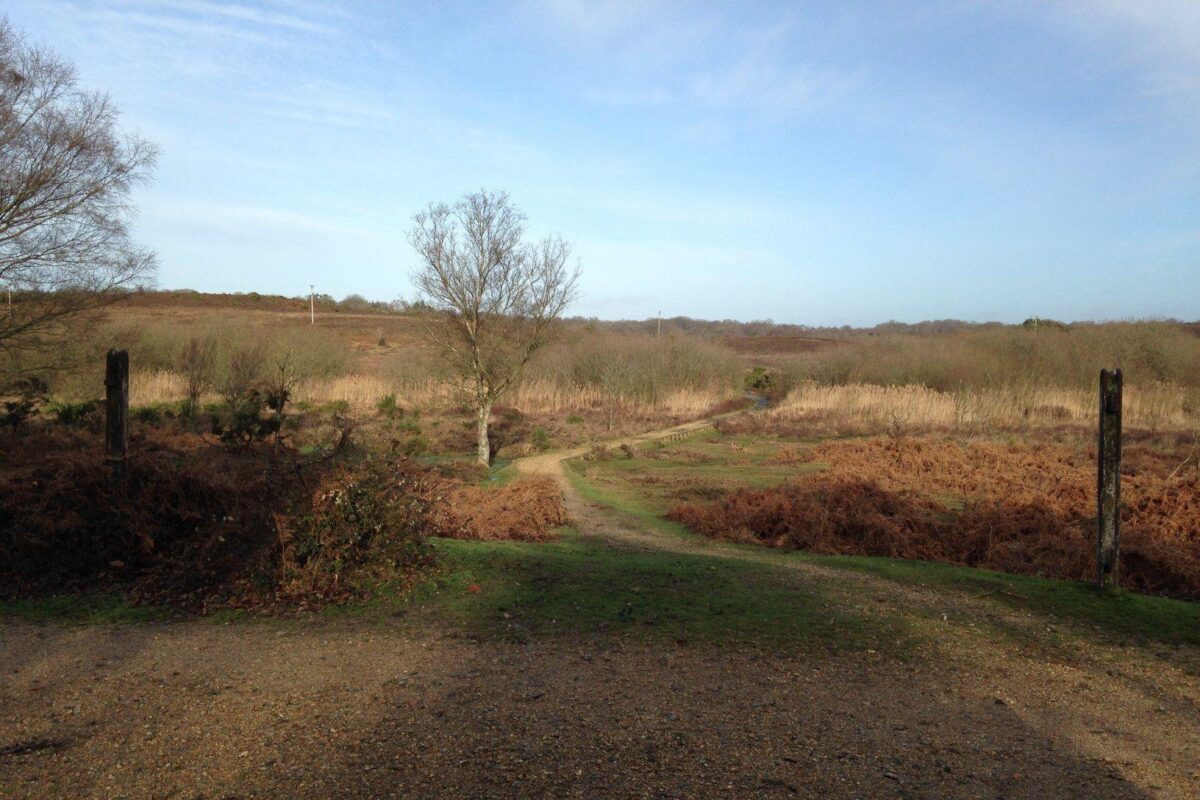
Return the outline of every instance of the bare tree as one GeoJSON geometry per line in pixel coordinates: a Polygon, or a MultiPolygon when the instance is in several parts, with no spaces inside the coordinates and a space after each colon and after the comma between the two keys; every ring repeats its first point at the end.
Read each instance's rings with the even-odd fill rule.
{"type": "Polygon", "coordinates": [[[135,137],[121,135],[116,128],[118,111],[106,95],[79,90],[74,67],[51,53],[26,44],[4,19],[0,17],[0,284],[13,293],[13,305],[0,310],[0,354],[14,360],[22,353],[46,348],[69,334],[68,322],[76,315],[111,301],[125,289],[150,280],[155,269],[155,255],[132,244],[127,223],[133,212],[130,197],[133,188],[148,177],[155,158],[154,147],[135,137]]]}
{"type": "Polygon", "coordinates": [[[578,268],[569,268],[570,246],[556,235],[534,243],[525,242],[526,219],[503,192],[482,191],[467,195],[452,206],[433,204],[416,215],[410,239],[422,262],[412,278],[424,301],[435,311],[438,324],[431,329],[453,369],[472,398],[477,415],[478,459],[484,465],[491,464],[488,429],[492,409],[498,399],[519,380],[533,355],[550,340],[556,322],[576,294],[578,268]]]}
{"type": "Polygon", "coordinates": [[[179,368],[185,380],[185,411],[188,416],[195,415],[199,409],[199,402],[203,394],[213,386],[216,357],[216,342],[210,337],[191,337],[183,347],[179,361],[179,368]]]}

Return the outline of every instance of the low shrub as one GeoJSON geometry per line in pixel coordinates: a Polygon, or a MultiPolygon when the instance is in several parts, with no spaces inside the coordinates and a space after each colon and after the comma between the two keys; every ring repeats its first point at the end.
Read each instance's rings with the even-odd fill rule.
{"type": "Polygon", "coordinates": [[[367,593],[380,582],[414,575],[433,561],[425,536],[427,505],[421,491],[423,472],[408,460],[389,460],[344,467],[314,494],[311,513],[293,520],[277,518],[281,550],[279,594],[302,604],[318,598],[327,601],[344,600],[367,593]]]}
{"type": "MultiPolygon", "coordinates": [[[[706,535],[828,554],[874,555],[935,561],[1074,580],[1091,580],[1094,575],[1094,455],[1048,445],[1030,446],[903,439],[833,441],[807,451],[809,460],[830,463],[829,471],[766,490],[742,489],[712,503],[675,505],[667,515],[706,535]]],[[[1121,584],[1128,589],[1200,600],[1200,475],[1185,472],[1168,473],[1172,458],[1130,448],[1123,477],[1121,584]]]]}
{"type": "Polygon", "coordinates": [[[218,594],[227,598],[239,592],[238,584],[259,568],[267,568],[274,509],[287,509],[294,479],[273,463],[274,456],[264,448],[234,456],[197,436],[149,429],[134,434],[123,481],[114,481],[99,435],[59,428],[23,438],[0,457],[0,571],[9,590],[59,590],[88,585],[137,583],[135,594],[155,600],[167,597],[183,604],[206,602],[218,594]]]}
{"type": "Polygon", "coordinates": [[[226,402],[210,414],[210,431],[224,443],[233,446],[247,446],[265,439],[279,431],[283,421],[277,413],[264,417],[264,398],[255,389],[248,394],[233,402],[226,402]]]}
{"type": "Polygon", "coordinates": [[[430,505],[430,530],[433,534],[455,539],[542,541],[552,538],[556,527],[566,524],[567,518],[562,491],[554,480],[547,477],[528,477],[494,488],[474,486],[443,486],[434,491],[430,505]]]}
{"type": "Polygon", "coordinates": [[[396,395],[392,392],[381,397],[376,404],[376,409],[378,414],[387,418],[393,418],[404,413],[402,408],[398,405],[396,395]]]}
{"type": "Polygon", "coordinates": [[[613,458],[613,454],[608,447],[602,444],[594,444],[587,453],[583,456],[584,460],[593,461],[608,461],[613,458]]]}
{"type": "Polygon", "coordinates": [[[3,402],[3,411],[0,411],[0,426],[9,427],[14,438],[19,429],[40,413],[40,407],[46,400],[48,389],[46,382],[36,376],[17,380],[0,391],[0,395],[9,395],[3,402]]]}
{"type": "Polygon", "coordinates": [[[99,423],[103,413],[103,402],[98,400],[90,400],[78,402],[51,402],[47,407],[48,412],[60,424],[73,427],[89,427],[99,423]]]}
{"type": "Polygon", "coordinates": [[[429,467],[397,453],[382,459],[361,456],[353,447],[316,448],[309,457],[285,444],[249,441],[236,448],[216,446],[204,436],[178,429],[141,428],[134,431],[123,479],[114,479],[99,432],[45,424],[0,449],[0,597],[99,589],[119,591],[133,600],[202,610],[223,607],[315,606],[370,594],[379,582],[409,583],[431,563],[427,535],[482,539],[543,540],[566,520],[561,493],[549,479],[527,479],[486,491],[473,483],[480,478],[471,464],[459,468],[429,467]]]}

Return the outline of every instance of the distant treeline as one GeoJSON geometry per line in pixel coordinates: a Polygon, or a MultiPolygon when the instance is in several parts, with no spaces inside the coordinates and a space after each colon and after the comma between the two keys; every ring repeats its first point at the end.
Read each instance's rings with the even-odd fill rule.
{"type": "MultiPolygon", "coordinates": [[[[620,333],[661,334],[682,333],[705,338],[768,337],[845,340],[862,336],[881,336],[901,334],[931,335],[991,330],[1018,327],[1035,330],[1067,330],[1092,327],[1102,323],[1086,322],[1066,323],[1051,319],[1032,317],[1016,326],[996,321],[974,322],[955,319],[930,320],[908,323],[892,320],[872,326],[816,326],[760,320],[704,320],[681,316],[635,320],[603,320],[593,317],[576,316],[564,320],[571,326],[620,333]]],[[[130,302],[141,305],[242,308],[271,311],[307,311],[311,299],[306,295],[291,297],[253,292],[243,293],[207,293],[189,289],[169,290],[142,290],[128,292],[130,302]]],[[[424,304],[399,298],[391,301],[370,300],[359,294],[351,294],[339,300],[328,294],[318,292],[315,296],[316,311],[327,313],[411,314],[429,310],[424,304]]],[[[1189,323],[1176,320],[1160,320],[1161,325],[1181,325],[1200,336],[1200,321],[1189,323]]]]}
{"type": "MultiPolygon", "coordinates": [[[[572,317],[570,323],[605,330],[656,335],[661,328],[663,335],[674,332],[709,338],[732,339],[742,337],[775,337],[788,339],[841,340],[869,336],[951,334],[1016,328],[1065,331],[1091,328],[1112,323],[1084,322],[1066,323],[1050,319],[1034,317],[1015,325],[995,321],[975,322],[953,319],[930,320],[913,323],[890,321],[867,327],[841,326],[815,326],[760,320],[749,321],[725,320],[713,321],[679,316],[659,319],[606,321],[595,318],[572,317]]],[[[1153,324],[1183,327],[1200,336],[1200,322],[1188,323],[1176,320],[1159,320],[1153,324]]]]}
{"type": "MultiPolygon", "coordinates": [[[[292,297],[254,292],[240,293],[206,293],[188,289],[170,290],[143,290],[128,291],[126,301],[134,305],[176,307],[229,308],[241,308],[266,311],[308,311],[310,307],[310,298],[308,294],[292,297]]],[[[388,301],[372,301],[358,294],[351,294],[339,300],[328,294],[318,293],[312,298],[316,312],[327,313],[400,314],[423,310],[424,306],[419,303],[411,303],[403,299],[388,301]]]]}

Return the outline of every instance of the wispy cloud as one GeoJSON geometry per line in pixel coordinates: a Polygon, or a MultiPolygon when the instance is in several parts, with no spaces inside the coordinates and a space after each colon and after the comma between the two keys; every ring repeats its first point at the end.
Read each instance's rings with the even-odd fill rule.
{"type": "Polygon", "coordinates": [[[399,117],[397,110],[383,99],[344,83],[321,81],[308,83],[286,91],[250,91],[245,97],[254,113],[309,123],[347,128],[380,128],[395,122],[399,117]]]}
{"type": "Polygon", "coordinates": [[[332,34],[337,32],[334,27],[299,15],[269,11],[241,4],[213,2],[209,0],[160,0],[151,7],[197,16],[223,18],[251,23],[260,27],[289,29],[309,33],[332,34]]]}
{"type": "Polygon", "coordinates": [[[245,237],[279,242],[286,241],[339,238],[371,239],[376,237],[376,232],[358,225],[342,222],[332,218],[285,209],[206,200],[155,198],[143,204],[143,214],[150,221],[203,229],[208,232],[229,236],[245,237]]]}
{"type": "Polygon", "coordinates": [[[1157,0],[1150,2],[1134,0],[1076,0],[1062,7],[1031,5],[1038,12],[1063,21],[1074,32],[1091,38],[1107,50],[1118,52],[1140,71],[1144,90],[1148,95],[1178,102],[1178,107],[1200,122],[1200,4],[1192,0],[1157,0]]]}
{"type": "Polygon", "coordinates": [[[712,130],[730,128],[728,122],[718,125],[710,116],[715,113],[754,113],[762,124],[773,124],[780,117],[799,113],[854,89],[862,80],[861,69],[844,73],[827,66],[819,68],[798,56],[796,23],[791,13],[783,10],[767,20],[749,21],[734,13],[698,12],[695,7],[673,3],[581,2],[577,0],[542,0],[534,5],[550,37],[559,37],[587,51],[589,57],[599,63],[597,82],[581,92],[586,101],[610,107],[670,106],[705,116],[698,124],[712,130]]]}

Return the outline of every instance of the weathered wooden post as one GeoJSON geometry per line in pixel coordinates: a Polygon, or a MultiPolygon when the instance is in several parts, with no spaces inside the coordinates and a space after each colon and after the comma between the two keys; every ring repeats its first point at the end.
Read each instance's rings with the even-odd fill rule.
{"type": "Polygon", "coordinates": [[[1119,524],[1122,395],[1123,381],[1121,369],[1100,371],[1100,382],[1098,469],[1097,584],[1101,590],[1114,591],[1118,590],[1119,568],[1119,524]]]}
{"type": "Polygon", "coordinates": [[[128,382],[129,362],[127,350],[111,350],[107,353],[105,382],[106,390],[106,461],[111,465],[114,479],[119,479],[124,475],[126,458],[128,452],[129,386],[128,382]]]}

